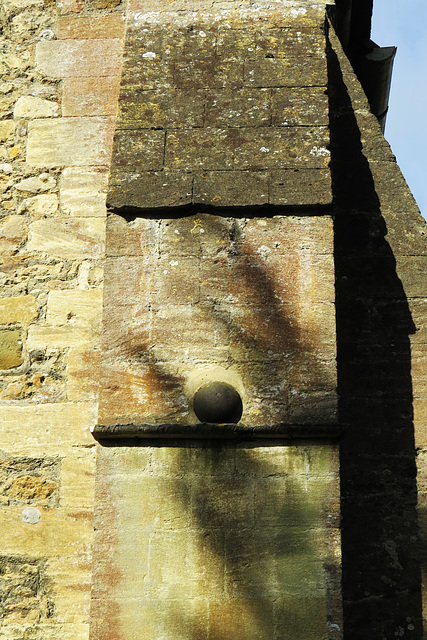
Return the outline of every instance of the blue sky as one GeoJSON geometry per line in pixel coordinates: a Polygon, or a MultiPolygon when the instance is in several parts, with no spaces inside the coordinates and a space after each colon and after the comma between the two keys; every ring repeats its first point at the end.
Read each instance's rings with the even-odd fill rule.
{"type": "Polygon", "coordinates": [[[374,0],[374,12],[372,26],[372,39],[380,46],[389,46],[393,45],[398,47],[393,70],[389,112],[387,119],[385,135],[391,146],[400,167],[415,197],[423,215],[427,218],[427,39],[426,35],[427,13],[427,0],[374,0]]]}

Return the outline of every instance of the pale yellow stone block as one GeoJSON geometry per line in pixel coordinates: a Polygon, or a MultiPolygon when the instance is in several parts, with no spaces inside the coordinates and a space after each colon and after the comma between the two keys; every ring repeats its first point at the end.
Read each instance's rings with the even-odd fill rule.
{"type": "Polygon", "coordinates": [[[102,292],[99,288],[89,290],[65,290],[61,291],[55,290],[50,292],[48,298],[46,322],[53,327],[62,326],[92,327],[95,323],[99,323],[102,310],[102,292]]]}
{"type": "Polygon", "coordinates": [[[36,300],[32,295],[24,295],[22,296],[17,296],[4,298],[0,298],[0,325],[6,325],[17,324],[24,325],[29,323],[38,316],[36,300]]]}
{"type": "Polygon", "coordinates": [[[97,258],[102,256],[105,246],[105,221],[96,218],[84,219],[55,219],[37,220],[30,225],[29,241],[26,247],[26,251],[36,251],[46,253],[50,255],[68,259],[78,259],[97,258]]]}
{"type": "Polygon", "coordinates": [[[58,623],[66,623],[87,622],[89,618],[92,573],[90,559],[90,555],[88,555],[85,563],[84,554],[76,561],[75,557],[70,558],[58,557],[49,558],[47,562],[47,575],[49,579],[52,594],[55,605],[55,616],[58,623]]]}
{"type": "Polygon", "coordinates": [[[59,403],[52,404],[25,406],[7,405],[1,406],[2,420],[2,449],[15,455],[60,455],[71,447],[79,446],[90,446],[95,444],[89,429],[96,423],[96,406],[89,403],[59,403]]]}
{"type": "Polygon", "coordinates": [[[51,78],[82,77],[97,77],[118,75],[120,71],[123,42],[119,39],[103,39],[71,40],[53,40],[39,42],[36,47],[36,64],[39,72],[51,78]]]}
{"type": "Polygon", "coordinates": [[[88,345],[92,342],[93,337],[89,331],[82,328],[77,329],[72,326],[58,326],[54,327],[50,326],[46,326],[32,325],[29,330],[27,340],[27,347],[29,350],[36,349],[43,349],[51,347],[64,349],[88,345]]]}
{"type": "Polygon", "coordinates": [[[61,475],[60,507],[70,509],[89,509],[93,507],[94,503],[95,475],[95,463],[96,447],[88,449],[82,450],[76,455],[68,455],[62,460],[61,475]]]}
{"type": "Polygon", "coordinates": [[[55,214],[58,208],[58,198],[56,194],[43,194],[26,199],[23,204],[26,212],[30,214],[32,220],[49,217],[55,214]]]}
{"type": "Polygon", "coordinates": [[[14,133],[15,127],[15,123],[14,121],[10,119],[11,120],[4,120],[0,121],[0,142],[2,142],[6,140],[14,133]]]}
{"type": "Polygon", "coordinates": [[[108,172],[104,170],[88,170],[75,167],[65,169],[61,176],[60,187],[60,203],[62,211],[67,214],[73,216],[77,216],[106,217],[106,208],[105,204],[108,181],[108,172]]]}
{"type": "Polygon", "coordinates": [[[149,581],[145,589],[148,596],[153,599],[181,599],[186,600],[194,597],[217,598],[224,594],[224,560],[223,533],[205,529],[201,531],[157,531],[151,536],[149,558],[149,581]]]}
{"type": "Polygon", "coordinates": [[[37,119],[30,122],[27,149],[27,163],[32,166],[43,167],[95,165],[107,165],[111,157],[113,132],[114,128],[113,117],[74,118],[45,119],[37,119]]]}
{"type": "MultiPolygon", "coordinates": [[[[118,606],[118,613],[117,618],[124,638],[140,638],[146,640],[160,639],[165,640],[188,640],[192,638],[199,640],[207,639],[208,617],[208,601],[201,599],[188,600],[184,602],[180,599],[168,601],[154,601],[149,599],[135,598],[122,598],[113,602],[112,606],[118,606]]],[[[225,635],[221,637],[227,638],[232,636],[225,635]]]]}
{"type": "Polygon", "coordinates": [[[14,108],[14,118],[27,118],[32,119],[36,118],[53,117],[58,116],[58,112],[59,108],[57,103],[34,96],[21,96],[17,101],[14,108]]]}
{"type": "Polygon", "coordinates": [[[2,513],[2,553],[7,554],[28,555],[32,557],[39,557],[54,556],[74,558],[76,560],[84,553],[91,549],[93,537],[92,512],[67,512],[57,509],[46,510],[39,509],[41,514],[39,522],[32,524],[23,521],[23,507],[10,507],[2,513]]]}

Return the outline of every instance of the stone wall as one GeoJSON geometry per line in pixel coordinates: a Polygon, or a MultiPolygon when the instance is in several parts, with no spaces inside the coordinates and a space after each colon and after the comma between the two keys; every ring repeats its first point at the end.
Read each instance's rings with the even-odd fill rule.
{"type": "Polygon", "coordinates": [[[96,375],[101,317],[106,188],[117,92],[120,69],[120,45],[124,30],[123,17],[104,3],[65,2],[56,4],[37,0],[6,0],[1,6],[2,33],[0,99],[0,172],[1,200],[0,239],[1,252],[0,345],[2,439],[0,465],[2,537],[1,550],[1,638],[60,638],[78,640],[88,638],[92,565],[95,447],[89,428],[96,422],[98,380],[96,375]]]}
{"type": "MultiPolygon", "coordinates": [[[[101,338],[107,210],[105,205],[125,42],[125,15],[176,10],[185,21],[194,11],[249,10],[249,2],[167,3],[133,0],[126,9],[118,0],[63,0],[56,4],[40,0],[4,0],[1,7],[0,98],[0,283],[0,395],[3,428],[0,462],[0,508],[2,512],[2,539],[0,564],[1,634],[3,638],[88,639],[93,582],[93,637],[121,638],[124,610],[114,610],[112,590],[133,581],[128,534],[152,527],[149,515],[140,513],[138,501],[123,499],[135,483],[150,483],[166,465],[158,446],[97,446],[90,432],[98,422],[100,368],[104,371],[102,411],[111,409],[105,401],[106,346],[112,341],[107,322],[103,348],[101,338]],[[103,628],[99,604],[107,594],[112,625],[103,628]],[[112,505],[130,520],[127,525],[116,525],[112,505]],[[95,457],[99,451],[97,496],[95,500],[95,457]],[[112,552],[112,566],[102,567],[102,558],[112,552]],[[95,505],[107,507],[96,513],[96,537],[93,520],[95,505]],[[122,476],[123,463],[132,473],[122,476]],[[95,537],[96,571],[92,560],[95,537]]],[[[338,374],[339,420],[346,432],[340,446],[343,549],[344,628],[347,639],[367,638],[422,637],[420,575],[425,556],[425,504],[426,408],[425,368],[426,258],[425,225],[349,65],[331,31],[327,78],[323,70],[317,86],[328,89],[329,108],[315,83],[293,86],[292,108],[283,87],[271,90],[266,69],[286,64],[274,49],[262,61],[265,84],[260,84],[259,125],[267,129],[267,121],[285,131],[315,125],[330,142],[333,204],[327,163],[321,166],[262,165],[248,189],[247,160],[237,163],[241,182],[231,175],[221,182],[214,166],[188,204],[215,207],[219,188],[223,205],[284,207],[273,213],[309,226],[316,219],[328,228],[327,251],[310,253],[331,257],[330,214],[334,218],[336,279],[337,347],[333,346],[332,316],[327,314],[327,341],[327,354],[311,350],[322,364],[313,383],[311,357],[283,371],[286,378],[296,371],[300,385],[308,381],[310,394],[335,399],[334,380],[338,374]],[[274,107],[286,116],[286,122],[274,119],[274,107]],[[416,507],[416,463],[418,467],[418,512],[416,507]],[[332,363],[337,348],[337,371],[332,363]]],[[[200,521],[187,539],[189,564],[181,568],[183,579],[197,564],[201,582],[212,572],[209,588],[218,589],[217,563],[227,572],[226,591],[235,584],[281,602],[268,621],[276,626],[290,597],[294,614],[288,613],[289,637],[319,638],[325,626],[325,602],[331,617],[329,623],[340,626],[338,586],[325,570],[319,583],[312,583],[317,560],[336,562],[338,531],[318,518],[319,511],[336,519],[337,461],[332,445],[305,444],[305,449],[278,442],[275,449],[279,470],[252,460],[227,505],[245,502],[248,482],[262,503],[267,476],[277,483],[270,504],[280,503],[285,492],[288,509],[301,508],[295,530],[280,519],[269,522],[280,542],[263,558],[267,573],[283,576],[284,548],[295,548],[295,573],[306,570],[312,604],[306,627],[297,599],[308,595],[295,582],[259,580],[252,552],[267,541],[249,518],[249,542],[214,554],[217,533],[224,542],[229,532],[225,520],[217,527],[200,521]],[[306,498],[308,485],[321,488],[317,504],[306,498]],[[237,571],[243,553],[250,555],[244,580],[237,571]],[[325,468],[316,463],[318,451],[333,452],[325,468]],[[203,531],[215,544],[198,546],[203,531]],[[325,549],[314,548],[320,538],[327,541],[325,549]],[[303,470],[303,451],[311,458],[303,470]],[[334,597],[325,597],[328,584],[334,597]],[[211,564],[197,562],[205,555],[211,564]]],[[[192,444],[188,447],[164,448],[167,470],[177,490],[153,493],[180,514],[205,517],[212,505],[205,495],[199,499],[204,508],[194,511],[201,476],[214,495],[229,484],[249,452],[242,447],[234,454],[232,475],[213,474],[211,465],[233,448],[192,444]],[[182,506],[187,487],[193,497],[191,510],[182,506]],[[200,479],[189,487],[185,475],[200,479]]],[[[255,604],[250,615],[216,616],[211,637],[223,637],[222,618],[241,629],[249,622],[255,638],[260,637],[255,604]]],[[[332,263],[326,268],[322,258],[322,271],[315,271],[309,305],[327,294],[329,309],[334,297],[322,273],[332,278],[332,263]]],[[[207,125],[224,130],[223,115],[230,106],[223,95],[219,110],[207,95],[207,125]]],[[[174,584],[167,565],[157,562],[152,594],[174,584]]],[[[296,20],[306,5],[323,16],[324,2],[288,3],[296,20]]],[[[163,114],[155,86],[148,103],[137,112],[163,114]]],[[[172,533],[164,516],[157,523],[168,555],[172,533]]],[[[271,323],[259,331],[263,351],[272,347],[271,323]]],[[[306,422],[320,421],[312,402],[302,411],[306,422]]],[[[117,255],[117,234],[108,232],[109,257],[117,255]]],[[[109,224],[133,230],[138,224],[111,217],[109,224]]],[[[273,451],[265,443],[250,453],[263,459],[273,451]]],[[[319,411],[324,422],[332,418],[330,401],[319,411]]],[[[294,64],[308,53],[305,35],[294,64]]],[[[244,307],[257,305],[247,289],[244,307]]],[[[296,419],[289,401],[285,420],[296,419]]],[[[190,122],[201,137],[197,113],[190,122]]],[[[168,206],[177,204],[174,182],[168,206]]],[[[129,110],[120,111],[125,130],[129,110]]],[[[193,588],[191,579],[175,587],[193,588]]],[[[168,626],[176,638],[183,629],[168,626]]],[[[119,171],[110,186],[117,191],[119,171]]],[[[186,292],[171,284],[175,296],[186,292]]],[[[225,503],[214,502],[220,516],[225,503]]],[[[228,607],[223,594],[217,606],[228,607]]],[[[138,557],[141,568],[147,556],[138,557]]]]}

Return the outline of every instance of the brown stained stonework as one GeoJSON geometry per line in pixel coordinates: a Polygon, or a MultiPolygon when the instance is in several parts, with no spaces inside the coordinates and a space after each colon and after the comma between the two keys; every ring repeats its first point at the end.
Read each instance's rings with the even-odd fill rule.
{"type": "Polygon", "coordinates": [[[176,422],[184,425],[194,421],[188,386],[194,371],[204,371],[214,366],[226,368],[241,381],[244,404],[243,423],[261,424],[290,421],[292,415],[297,422],[310,422],[309,404],[317,405],[316,421],[335,421],[334,314],[333,269],[330,220],[326,218],[303,218],[281,217],[237,220],[202,214],[174,220],[139,219],[129,225],[117,215],[109,217],[103,326],[104,342],[101,370],[100,422],[176,422]],[[303,408],[296,411],[301,392],[304,398],[303,408]]]}
{"type": "MultiPolygon", "coordinates": [[[[317,8],[305,8],[295,15],[291,26],[287,6],[281,10],[265,9],[258,22],[243,8],[222,11],[220,19],[202,10],[193,14],[131,13],[136,9],[129,7],[130,18],[126,36],[108,203],[110,208],[135,207],[143,209],[201,203],[213,206],[241,206],[285,203],[283,197],[271,196],[268,188],[273,170],[292,168],[310,168],[321,170],[326,184],[328,174],[329,152],[328,148],[325,39],[322,19],[317,8]],[[229,190],[233,180],[232,171],[237,185],[235,202],[229,190]],[[224,173],[224,187],[220,175],[214,176],[215,171],[224,173]],[[207,172],[214,181],[201,178],[207,172]]],[[[304,202],[298,198],[286,204],[325,204],[329,191],[316,180],[310,184],[311,196],[304,202]]]]}
{"type": "Polygon", "coordinates": [[[117,102],[119,90],[120,79],[118,76],[106,77],[99,78],[95,77],[79,78],[68,78],[64,80],[62,98],[62,113],[64,117],[95,116],[115,116],[117,109],[117,102]]]}
{"type": "Polygon", "coordinates": [[[123,15],[119,14],[112,14],[101,16],[89,16],[79,17],[69,16],[59,19],[56,33],[57,39],[108,39],[123,38],[125,30],[125,23],[123,15]]]}

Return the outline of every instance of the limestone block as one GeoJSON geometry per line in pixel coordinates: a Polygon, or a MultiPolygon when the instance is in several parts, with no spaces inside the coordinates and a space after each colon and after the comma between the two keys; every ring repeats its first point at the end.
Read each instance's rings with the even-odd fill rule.
{"type": "Polygon", "coordinates": [[[8,325],[15,324],[26,325],[36,318],[38,314],[36,299],[31,295],[21,295],[12,297],[0,298],[0,325],[8,325]]]}
{"type": "Polygon", "coordinates": [[[119,104],[118,117],[121,129],[133,129],[163,127],[184,128],[195,126],[202,126],[205,106],[205,98],[204,91],[197,90],[187,91],[180,91],[173,88],[157,90],[150,90],[139,92],[122,90],[119,104]]]}
{"type": "Polygon", "coordinates": [[[14,254],[26,241],[28,232],[28,225],[26,220],[23,216],[11,215],[0,220],[0,254],[5,262],[7,261],[7,257],[14,254]]]}
{"type": "Polygon", "coordinates": [[[11,137],[15,130],[15,124],[14,120],[9,119],[11,120],[1,120],[0,123],[0,142],[4,142],[5,141],[10,137],[11,137]]]}
{"type": "Polygon", "coordinates": [[[165,132],[158,130],[149,130],[123,131],[119,130],[115,132],[114,141],[114,148],[115,162],[120,166],[132,162],[132,171],[136,173],[139,171],[157,171],[163,169],[163,164],[165,144],[165,132]]]}
{"type": "Polygon", "coordinates": [[[42,218],[53,216],[58,211],[58,196],[55,194],[44,194],[42,195],[38,195],[27,199],[23,201],[22,206],[26,212],[30,215],[33,221],[42,218]]]}
{"type": "Polygon", "coordinates": [[[314,56],[323,57],[325,50],[325,36],[323,31],[319,30],[308,29],[301,25],[298,31],[281,29],[271,24],[266,28],[261,26],[256,29],[224,29],[219,32],[216,46],[217,56],[223,56],[224,60],[236,58],[265,59],[278,59],[308,57],[314,56]]]}
{"type": "Polygon", "coordinates": [[[115,116],[117,111],[117,104],[119,92],[120,80],[119,76],[96,78],[94,77],[75,78],[73,77],[67,78],[63,81],[62,102],[62,115],[65,117],[75,116],[79,117],[86,116],[115,116]]]}
{"type": "Polygon", "coordinates": [[[294,169],[284,169],[274,170],[270,172],[269,201],[271,205],[310,205],[319,204],[324,205],[332,203],[332,190],[330,172],[329,168],[325,168],[319,169],[306,169],[302,168],[294,169]]]}
{"type": "Polygon", "coordinates": [[[56,187],[56,180],[51,176],[47,173],[43,173],[38,176],[27,178],[21,181],[15,185],[15,189],[19,191],[33,193],[41,193],[47,191],[56,187]]]}
{"type": "Polygon", "coordinates": [[[269,87],[296,87],[327,86],[327,70],[325,58],[309,57],[292,58],[292,64],[286,59],[274,58],[272,59],[268,58],[246,62],[244,69],[244,82],[246,86],[260,87],[264,88],[269,87]]]}
{"type": "Polygon", "coordinates": [[[101,218],[62,219],[55,218],[36,221],[30,224],[29,242],[26,250],[46,253],[50,255],[68,259],[100,258],[104,251],[104,222],[101,218]]]}
{"type": "Polygon", "coordinates": [[[259,89],[246,88],[233,91],[213,90],[207,91],[205,123],[206,125],[220,128],[226,126],[230,127],[263,126],[270,124],[271,116],[271,109],[270,104],[271,94],[269,89],[259,89]]]}
{"type": "Polygon", "coordinates": [[[61,484],[60,507],[71,510],[89,509],[93,507],[94,503],[95,471],[95,460],[96,448],[78,451],[78,454],[68,455],[63,459],[61,469],[61,484]]]}
{"type": "Polygon", "coordinates": [[[211,170],[222,169],[232,166],[233,160],[233,144],[235,140],[227,130],[212,128],[210,129],[191,129],[175,130],[169,134],[166,141],[165,158],[165,165],[172,168],[184,170],[199,169],[211,170]]]}
{"type": "Polygon", "coordinates": [[[158,172],[154,171],[141,171],[137,173],[117,172],[110,178],[108,198],[108,206],[113,207],[131,206],[148,208],[167,207],[174,207],[191,203],[192,197],[192,190],[193,176],[190,172],[172,171],[166,169],[158,172]]]}
{"type": "Polygon", "coordinates": [[[59,108],[57,103],[52,101],[43,99],[35,96],[21,96],[17,101],[14,108],[14,118],[26,118],[30,119],[37,118],[42,118],[57,117],[59,114],[59,108]]]}
{"type": "Polygon", "coordinates": [[[109,76],[120,75],[122,48],[122,43],[120,39],[88,39],[86,40],[54,40],[38,42],[36,46],[36,60],[37,70],[42,74],[51,78],[64,78],[72,76],[76,77],[109,76]]]}
{"type": "Polygon", "coordinates": [[[36,455],[60,455],[71,446],[94,445],[89,429],[96,422],[96,412],[94,406],[89,403],[57,403],[53,404],[26,406],[2,406],[2,446],[7,451],[32,457],[36,455]]]}
{"type": "Polygon", "coordinates": [[[269,200],[268,176],[266,172],[260,171],[255,172],[245,171],[233,172],[235,171],[207,171],[196,173],[194,180],[193,195],[193,202],[197,203],[210,204],[216,206],[252,206],[266,204],[269,200]]]}
{"type": "Polygon", "coordinates": [[[93,118],[59,118],[55,120],[47,119],[32,120],[29,125],[29,130],[27,150],[27,161],[29,165],[41,167],[94,165],[106,165],[111,157],[113,125],[112,119],[107,117],[95,117],[93,118]]]}
{"type": "Polygon", "coordinates": [[[49,556],[78,557],[79,551],[90,546],[93,536],[92,515],[90,511],[86,512],[80,511],[80,518],[73,517],[73,512],[66,512],[58,509],[42,510],[39,522],[35,524],[28,524],[22,520],[22,507],[15,506],[3,511],[2,541],[3,553],[45,557],[49,556]]]}
{"type": "Polygon", "coordinates": [[[106,216],[105,202],[108,180],[108,175],[106,171],[101,168],[97,170],[74,167],[65,169],[62,174],[60,182],[60,203],[62,211],[74,217],[81,217],[85,216],[96,217],[102,217],[106,216]]]}
{"type": "Polygon", "coordinates": [[[273,126],[308,126],[312,125],[321,126],[328,126],[329,122],[329,116],[328,99],[325,88],[321,87],[306,87],[300,88],[272,89],[272,122],[273,126]]]}
{"type": "Polygon", "coordinates": [[[48,296],[46,322],[53,327],[57,326],[96,327],[99,321],[102,308],[102,290],[98,289],[93,289],[89,290],[79,290],[51,291],[48,296]]]}
{"type": "Polygon", "coordinates": [[[56,34],[58,39],[84,39],[99,38],[106,39],[123,38],[125,30],[125,22],[123,14],[111,14],[103,16],[86,16],[76,17],[72,16],[62,17],[58,22],[56,34]]]}
{"type": "Polygon", "coordinates": [[[268,168],[272,169],[303,166],[307,168],[328,167],[330,159],[330,153],[328,149],[329,139],[328,129],[324,127],[298,127],[292,128],[282,127],[275,129],[266,127],[253,130],[243,128],[239,129],[233,142],[234,157],[233,161],[235,169],[243,169],[260,170],[268,168]]]}
{"type": "Polygon", "coordinates": [[[71,349],[68,355],[67,364],[67,396],[70,401],[82,402],[96,402],[98,398],[99,388],[99,379],[97,374],[100,364],[100,353],[97,342],[93,340],[91,345],[71,349]]]}
{"type": "Polygon", "coordinates": [[[23,346],[22,333],[18,330],[0,330],[0,368],[5,370],[14,368],[19,366],[24,362],[22,352],[23,346]]]}
{"type": "Polygon", "coordinates": [[[73,325],[51,327],[53,326],[31,325],[28,332],[27,343],[28,350],[33,350],[51,348],[57,348],[62,349],[87,347],[93,340],[93,334],[86,328],[80,327],[76,329],[73,325]]]}
{"type": "Polygon", "coordinates": [[[425,298],[427,295],[427,256],[396,256],[396,273],[403,285],[405,296],[408,298],[425,298]]]}

